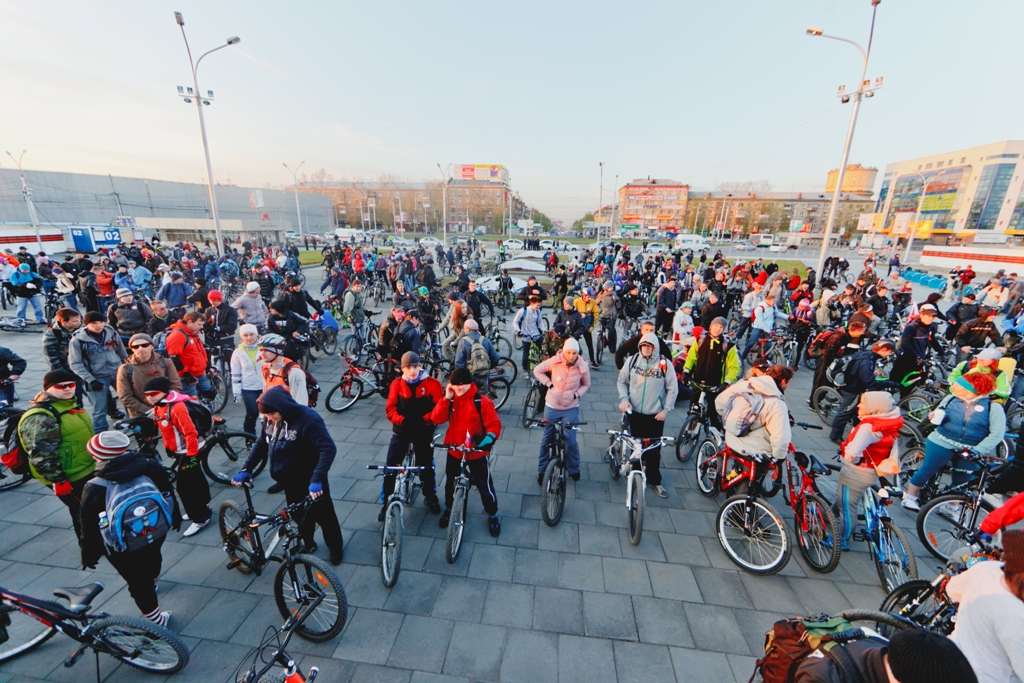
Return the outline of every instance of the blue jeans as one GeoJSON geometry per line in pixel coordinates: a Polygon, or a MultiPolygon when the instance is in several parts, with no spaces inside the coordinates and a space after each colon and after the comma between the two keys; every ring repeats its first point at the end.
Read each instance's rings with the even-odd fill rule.
{"type": "Polygon", "coordinates": [[[74,294],[64,297],[66,307],[71,309],[77,312],[79,311],[77,304],[76,296],[74,294]]]}
{"type": "MultiPolygon", "coordinates": [[[[573,475],[580,471],[580,457],[575,430],[565,429],[565,456],[568,472],[573,475]]],[[[543,474],[547,467],[549,459],[548,447],[556,442],[556,428],[554,424],[547,424],[545,428],[541,443],[538,467],[538,473],[543,474]]],[[[563,417],[566,422],[575,422],[579,420],[579,406],[565,410],[557,410],[545,405],[544,418],[552,423],[563,417]]]]}
{"type": "Polygon", "coordinates": [[[26,310],[29,302],[31,301],[34,312],[37,322],[45,322],[40,295],[37,295],[30,298],[22,297],[17,297],[17,318],[23,320],[25,319],[26,310]]]}
{"type": "Polygon", "coordinates": [[[967,483],[978,466],[960,457],[958,450],[949,449],[928,439],[926,443],[925,455],[920,467],[909,482],[914,486],[922,487],[948,463],[952,462],[952,467],[958,470],[967,470],[963,472],[957,471],[951,472],[951,480],[954,487],[967,483]]]}
{"type": "Polygon", "coordinates": [[[248,390],[242,389],[241,394],[246,413],[243,426],[243,431],[252,434],[256,434],[255,430],[257,419],[259,415],[258,411],[257,400],[262,393],[260,390],[248,390]]]}
{"type": "MultiPolygon", "coordinates": [[[[741,361],[746,358],[747,355],[750,351],[757,343],[761,337],[769,336],[770,333],[764,331],[758,328],[752,328],[751,329],[749,341],[747,345],[744,349],[741,355],[741,361]]],[[[765,350],[769,349],[771,345],[766,345],[765,350]]]]}
{"type": "Polygon", "coordinates": [[[198,398],[200,393],[206,395],[211,391],[212,386],[207,376],[204,374],[195,378],[198,383],[186,384],[183,380],[182,385],[182,393],[190,396],[194,398],[198,398]]]}
{"type": "Polygon", "coordinates": [[[108,424],[107,417],[108,409],[114,406],[108,406],[109,393],[108,395],[108,388],[114,386],[116,382],[115,376],[97,377],[96,380],[103,384],[102,390],[94,392],[90,386],[86,392],[90,402],[92,422],[93,428],[95,433],[99,433],[108,429],[108,424]]]}

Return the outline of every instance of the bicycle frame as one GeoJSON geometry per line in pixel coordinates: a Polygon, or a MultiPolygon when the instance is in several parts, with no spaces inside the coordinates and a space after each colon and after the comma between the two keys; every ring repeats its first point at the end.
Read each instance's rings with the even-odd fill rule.
{"type": "MultiPolygon", "coordinates": [[[[310,667],[308,676],[303,677],[294,660],[289,657],[285,651],[292,637],[296,631],[322,602],[325,596],[321,594],[300,614],[292,614],[279,631],[273,635],[278,636],[284,632],[285,637],[263,668],[257,672],[250,670],[245,677],[237,680],[247,683],[253,683],[262,679],[276,664],[280,664],[285,670],[285,682],[300,681],[307,683],[313,683],[320,671],[316,666],[310,667]]],[[[263,646],[257,650],[257,655],[262,654],[263,646]]]]}
{"type": "MultiPolygon", "coordinates": [[[[299,538],[298,530],[290,515],[299,510],[304,510],[310,501],[309,497],[281,510],[273,516],[261,515],[255,512],[250,495],[251,484],[242,486],[246,499],[246,511],[242,522],[250,529],[254,551],[250,552],[240,547],[234,550],[248,556],[253,571],[258,577],[270,562],[287,562],[291,565],[290,559],[293,552],[293,541],[299,538]],[[270,532],[276,536],[265,548],[263,538],[258,531],[259,526],[271,526],[270,532]],[[284,557],[280,558],[272,555],[283,539],[284,557]]],[[[234,559],[227,565],[227,569],[231,569],[240,564],[240,560],[234,559]]],[[[291,579],[294,587],[296,578],[293,567],[291,579]]],[[[223,547],[227,551],[227,542],[223,547]]],[[[297,601],[299,596],[295,595],[297,601]]]]}
{"type": "Polygon", "coordinates": [[[864,538],[868,543],[872,553],[879,557],[883,556],[879,551],[879,533],[883,521],[892,519],[884,507],[893,503],[894,498],[890,497],[888,490],[880,487],[872,487],[864,491],[861,500],[861,507],[864,517],[865,527],[864,538]]]}

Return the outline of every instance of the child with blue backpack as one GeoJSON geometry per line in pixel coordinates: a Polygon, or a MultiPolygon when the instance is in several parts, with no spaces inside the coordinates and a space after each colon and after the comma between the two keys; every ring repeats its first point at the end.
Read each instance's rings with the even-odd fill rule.
{"type": "Polygon", "coordinates": [[[86,484],[82,495],[80,515],[82,567],[93,570],[104,555],[127,584],[130,594],[144,617],[157,625],[167,626],[171,611],[160,611],[156,585],[162,563],[161,549],[169,529],[179,529],[182,519],[164,468],[157,462],[138,453],[128,451],[130,440],[120,431],[106,431],[93,436],[86,446],[96,463],[95,476],[86,484]]]}

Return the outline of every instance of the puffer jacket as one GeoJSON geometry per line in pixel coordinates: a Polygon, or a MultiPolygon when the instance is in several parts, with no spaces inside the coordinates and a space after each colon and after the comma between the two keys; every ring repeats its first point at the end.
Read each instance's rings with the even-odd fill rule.
{"type": "Polygon", "coordinates": [[[91,418],[86,411],[78,407],[76,399],[58,400],[43,390],[32,401],[33,406],[23,414],[18,425],[18,432],[29,462],[31,473],[39,481],[46,485],[64,481],[77,481],[91,475],[96,463],[86,449],[87,444],[94,434],[91,418]],[[60,417],[59,421],[54,418],[51,410],[56,410],[60,417]]]}
{"type": "Polygon", "coordinates": [[[145,333],[153,316],[151,309],[143,302],[134,299],[130,304],[124,304],[119,301],[110,305],[107,314],[107,322],[122,335],[129,336],[138,333],[145,333]]]}
{"type": "Polygon", "coordinates": [[[898,406],[886,413],[861,417],[859,423],[842,444],[841,451],[846,461],[861,467],[874,469],[892,455],[899,456],[899,430],[903,425],[904,420],[898,406]]]}
{"type": "Polygon", "coordinates": [[[61,326],[56,316],[51,325],[44,333],[42,338],[43,356],[51,370],[61,369],[70,371],[69,357],[69,348],[72,337],[75,332],[67,330],[61,326]]]}
{"type": "Polygon", "coordinates": [[[282,422],[276,423],[264,419],[260,438],[255,442],[243,470],[249,472],[255,462],[264,457],[269,458],[271,477],[279,482],[311,482],[326,484],[328,473],[337,453],[336,445],[320,415],[312,409],[297,403],[284,387],[271,387],[261,397],[260,402],[282,415],[282,422]]]}
{"type": "MultiPolygon", "coordinates": [[[[451,401],[443,396],[436,404],[429,418],[435,424],[449,423],[444,439],[444,444],[465,444],[469,441],[476,445],[487,433],[494,434],[495,441],[501,434],[501,423],[491,399],[485,396],[480,396],[480,411],[476,409],[475,398],[478,394],[477,386],[473,383],[463,396],[454,396],[451,401]]],[[[487,456],[487,450],[475,450],[467,454],[467,460],[475,460],[487,456]]],[[[456,451],[447,451],[451,457],[461,458],[461,454],[456,451]]]]}
{"type": "Polygon", "coordinates": [[[208,360],[207,354],[202,342],[197,335],[188,328],[184,321],[180,321],[172,325],[166,336],[166,355],[173,360],[177,357],[175,366],[180,375],[189,374],[193,377],[200,377],[205,373],[208,360]]]}
{"type": "Polygon", "coordinates": [[[239,320],[244,323],[261,327],[265,325],[269,311],[267,306],[262,297],[258,293],[254,296],[247,293],[238,297],[231,305],[235,309],[240,313],[239,320]]]}
{"type": "Polygon", "coordinates": [[[633,410],[645,415],[654,415],[661,411],[670,412],[674,407],[678,393],[678,383],[676,374],[670,358],[663,357],[659,349],[660,341],[652,332],[642,336],[640,341],[654,344],[654,351],[648,360],[639,351],[625,362],[617,377],[617,389],[620,401],[629,401],[633,410]]]}
{"type": "Polygon", "coordinates": [[[393,425],[393,433],[406,441],[430,440],[435,424],[429,419],[434,407],[443,397],[443,390],[440,382],[421,370],[419,378],[411,383],[400,377],[392,381],[386,405],[386,416],[393,425]]]}
{"type": "Polygon", "coordinates": [[[567,410],[578,406],[580,397],[590,388],[591,383],[589,367],[585,359],[579,356],[573,366],[569,366],[566,362],[563,354],[561,350],[558,353],[537,365],[533,370],[534,377],[548,388],[545,401],[548,406],[555,410],[567,410]]]}
{"type": "Polygon", "coordinates": [[[991,400],[989,396],[978,397],[968,403],[955,396],[948,396],[936,407],[945,409],[945,415],[941,424],[929,435],[928,440],[944,447],[956,450],[967,446],[983,454],[990,452],[1004,438],[1006,426],[1005,413],[1001,405],[991,400]]]}
{"type": "Polygon", "coordinates": [[[241,396],[241,390],[256,391],[262,391],[264,387],[262,369],[264,362],[260,359],[258,349],[255,354],[255,360],[250,356],[243,343],[239,344],[232,354],[230,362],[232,389],[233,393],[236,397],[241,396]]]}
{"type": "Polygon", "coordinates": [[[172,390],[167,396],[154,407],[154,419],[163,439],[165,447],[168,451],[179,454],[183,453],[189,457],[195,457],[204,443],[185,405],[187,401],[195,400],[189,396],[172,390]]]}
{"type": "Polygon", "coordinates": [[[84,326],[75,332],[70,342],[69,353],[69,363],[73,372],[84,380],[89,382],[103,378],[113,378],[127,354],[120,337],[116,331],[108,325],[104,325],[100,340],[96,341],[84,326]]]}
{"type": "Polygon", "coordinates": [[[613,291],[606,290],[599,293],[596,299],[599,310],[599,318],[604,319],[611,320],[615,318],[617,313],[617,298],[613,291]]]}
{"type": "Polygon", "coordinates": [[[725,423],[729,417],[725,412],[730,398],[737,393],[753,392],[761,395],[763,404],[751,429],[746,436],[741,437],[726,431],[726,444],[737,453],[752,455],[770,454],[777,460],[785,459],[792,439],[788,408],[782,393],[773,378],[765,375],[753,377],[736,382],[723,391],[715,400],[715,406],[725,423]]]}
{"type": "Polygon", "coordinates": [[[182,388],[181,382],[172,362],[164,357],[159,353],[154,351],[147,362],[143,363],[136,358],[134,353],[127,357],[124,364],[119,368],[116,377],[117,394],[131,418],[146,415],[153,407],[145,401],[143,387],[148,380],[157,377],[165,377],[169,380],[172,390],[181,392],[182,388]]]}
{"type": "Polygon", "coordinates": [[[20,270],[15,270],[10,279],[10,283],[14,290],[16,296],[23,298],[31,298],[42,293],[43,279],[36,273],[31,271],[24,273],[20,270]]]}

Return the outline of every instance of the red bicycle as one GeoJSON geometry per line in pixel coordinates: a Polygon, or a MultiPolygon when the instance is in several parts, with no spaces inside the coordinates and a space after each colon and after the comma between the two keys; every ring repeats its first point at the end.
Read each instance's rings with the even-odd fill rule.
{"type": "Polygon", "coordinates": [[[388,358],[379,360],[370,368],[365,368],[356,364],[353,358],[341,353],[339,357],[342,370],[341,380],[329,390],[325,403],[328,411],[335,413],[344,412],[359,400],[370,397],[376,393],[386,398],[391,382],[398,374],[397,364],[395,360],[388,358]]]}

